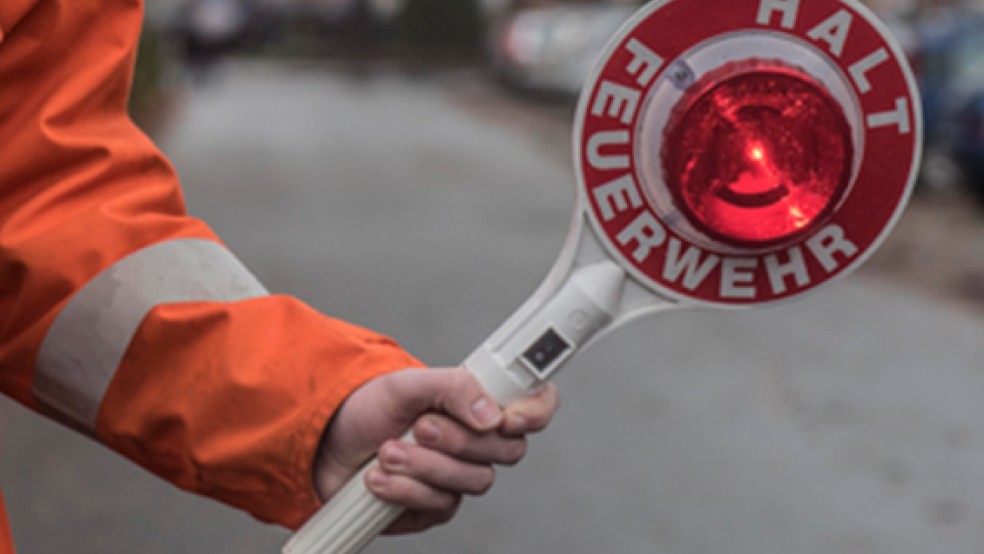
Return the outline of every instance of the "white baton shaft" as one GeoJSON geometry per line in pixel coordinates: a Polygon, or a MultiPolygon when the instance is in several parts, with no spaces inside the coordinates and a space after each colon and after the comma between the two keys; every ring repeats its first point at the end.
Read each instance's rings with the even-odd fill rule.
{"type": "MultiPolygon", "coordinates": [[[[537,309],[530,311],[521,309],[506,321],[493,337],[503,337],[498,344],[487,341],[466,359],[463,366],[475,376],[490,395],[501,405],[535,393],[578,349],[586,344],[597,332],[610,324],[618,313],[625,273],[615,262],[606,260],[574,270],[567,281],[537,309]]],[[[372,540],[400,515],[403,508],[380,500],[367,490],[363,475],[376,459],[373,458],[316,514],[293,536],[283,549],[283,554],[355,554],[362,551],[372,540]]],[[[401,440],[413,442],[409,431],[401,440]]]]}

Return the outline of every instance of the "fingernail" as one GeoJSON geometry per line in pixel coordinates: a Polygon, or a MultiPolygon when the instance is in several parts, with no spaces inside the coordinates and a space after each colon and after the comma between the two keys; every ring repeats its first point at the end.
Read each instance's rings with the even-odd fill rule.
{"type": "Polygon", "coordinates": [[[425,419],[417,425],[415,436],[420,444],[436,444],[439,440],[441,436],[440,429],[432,422],[425,419]]]}
{"type": "Polygon", "coordinates": [[[368,474],[367,479],[370,488],[375,491],[380,491],[384,489],[387,482],[388,478],[380,469],[371,469],[368,474]]]}
{"type": "Polygon", "coordinates": [[[387,467],[394,469],[398,469],[404,467],[407,461],[408,456],[405,448],[397,442],[393,442],[386,445],[383,454],[383,459],[387,467]]]}
{"type": "Polygon", "coordinates": [[[501,412],[497,406],[486,398],[482,397],[475,402],[471,407],[472,413],[480,424],[486,426],[494,424],[499,419],[501,412]]]}

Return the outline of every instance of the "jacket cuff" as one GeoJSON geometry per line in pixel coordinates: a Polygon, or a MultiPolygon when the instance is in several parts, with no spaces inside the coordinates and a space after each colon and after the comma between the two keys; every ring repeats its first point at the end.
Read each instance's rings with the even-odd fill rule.
{"type": "Polygon", "coordinates": [[[260,520],[297,528],[321,505],[313,483],[312,465],[327,422],[346,398],[363,383],[384,374],[420,364],[391,340],[356,326],[324,316],[291,297],[271,296],[230,303],[200,302],[161,305],[148,314],[130,344],[100,406],[96,428],[96,437],[128,458],[179,487],[246,510],[260,520]]]}

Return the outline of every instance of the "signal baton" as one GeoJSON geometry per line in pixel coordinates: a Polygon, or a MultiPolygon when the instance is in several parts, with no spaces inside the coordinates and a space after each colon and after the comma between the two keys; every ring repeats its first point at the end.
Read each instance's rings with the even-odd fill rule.
{"type": "MultiPolygon", "coordinates": [[[[884,26],[857,0],[736,0],[716,4],[711,15],[704,0],[659,0],[640,9],[614,36],[582,91],[575,122],[574,142],[578,196],[570,235],[557,262],[539,289],[462,364],[501,405],[536,392],[580,349],[627,322],[651,313],[693,307],[734,308],[764,304],[792,298],[851,273],[876,250],[901,214],[916,178],[921,152],[922,126],[918,93],[905,57],[884,26]]],[[[357,554],[401,513],[402,508],[380,501],[365,488],[364,474],[372,459],[284,546],[284,554],[357,554]]]]}

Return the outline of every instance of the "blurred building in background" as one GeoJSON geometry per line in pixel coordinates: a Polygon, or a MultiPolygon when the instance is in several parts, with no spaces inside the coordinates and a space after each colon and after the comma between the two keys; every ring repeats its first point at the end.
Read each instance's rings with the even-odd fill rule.
{"type": "MultiPolygon", "coordinates": [[[[449,63],[489,68],[497,81],[513,91],[533,92],[567,102],[575,97],[608,39],[641,3],[637,0],[158,0],[149,2],[143,64],[151,66],[138,71],[138,94],[153,97],[152,86],[161,75],[167,76],[165,57],[175,58],[200,77],[206,75],[215,61],[226,56],[325,57],[343,60],[351,67],[361,67],[368,61],[410,62],[419,68],[440,67],[449,63]]],[[[938,188],[962,181],[984,197],[984,0],[866,0],[896,35],[914,66],[923,95],[928,153],[922,182],[938,188]]]]}

